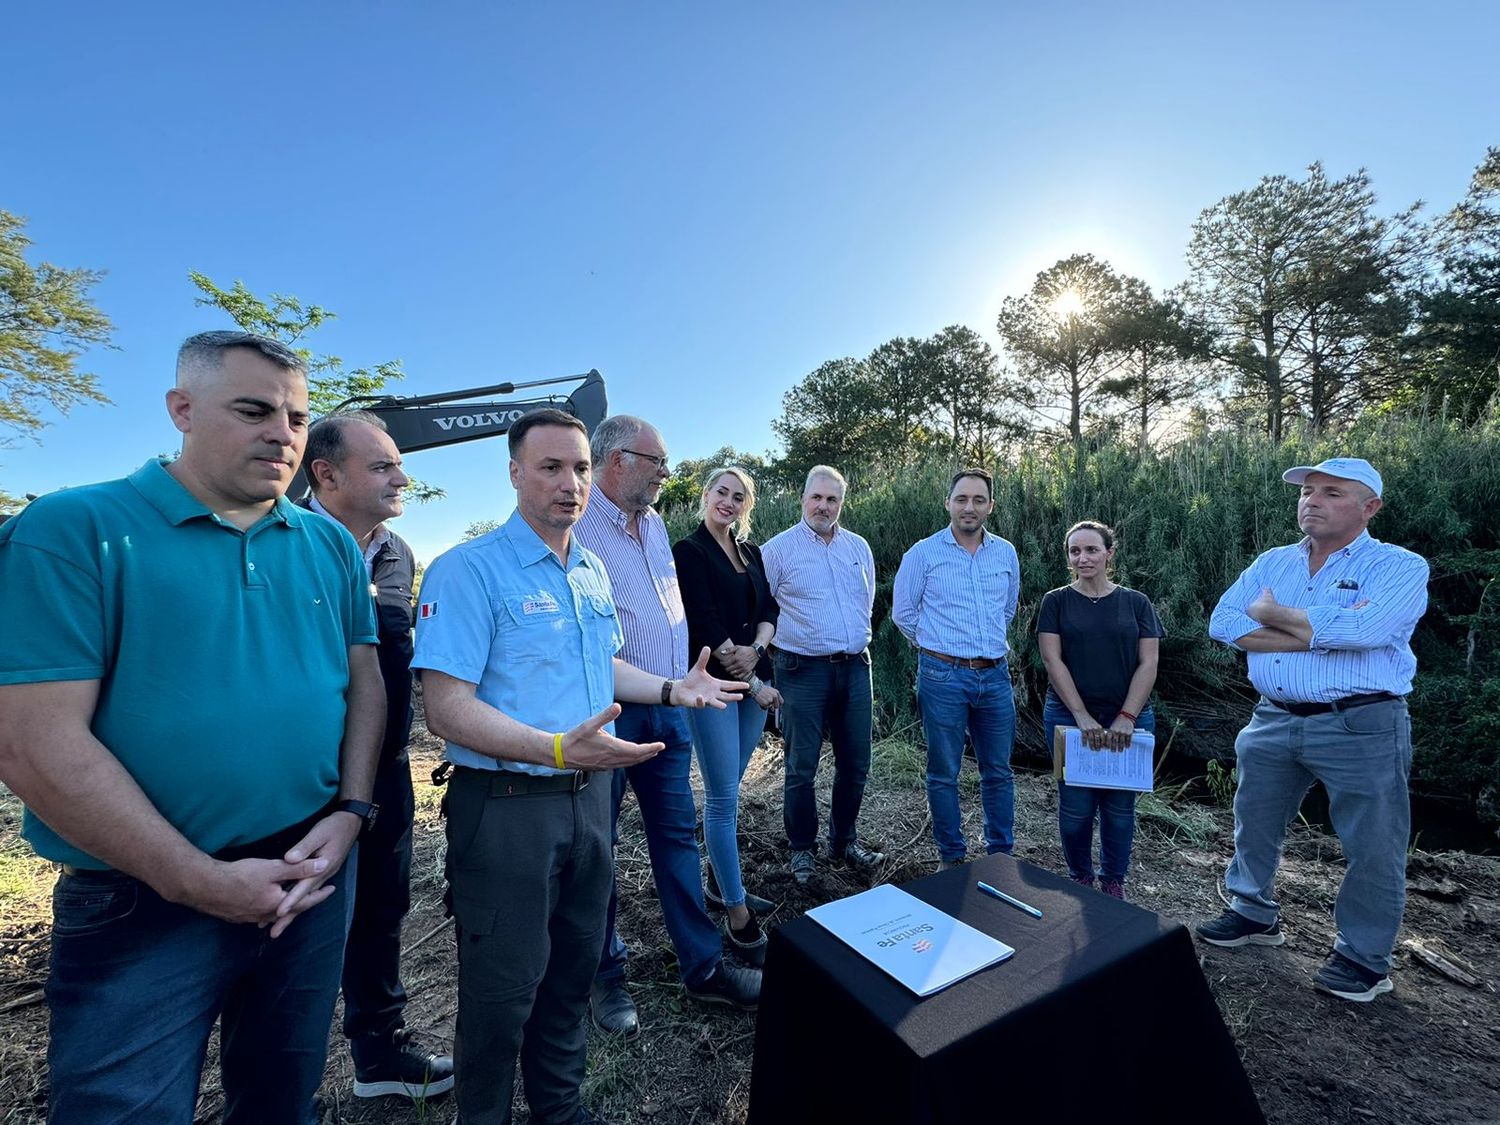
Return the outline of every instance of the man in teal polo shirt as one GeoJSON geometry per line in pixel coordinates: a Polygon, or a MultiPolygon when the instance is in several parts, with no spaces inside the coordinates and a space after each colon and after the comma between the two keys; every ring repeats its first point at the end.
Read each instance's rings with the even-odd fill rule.
{"type": "Polygon", "coordinates": [[[708,649],[682,680],[662,679],[614,658],[623,640],[604,566],[570,534],[588,502],[593,461],[585,429],[575,417],[544,408],[526,415],[510,429],[510,473],[518,509],[500,529],[444,553],[426,570],[420,597],[414,668],[421,669],[428,728],[447,741],[447,757],[455,766],[449,792],[447,869],[459,960],[458,1005],[454,1053],[459,1116],[466,1125],[505,1125],[511,1118],[515,1060],[520,1052],[526,1097],[535,1125],[578,1125],[596,1120],[579,1102],[586,1057],[586,1014],[589,992],[602,953],[612,874],[610,770],[647,760],[665,746],[622,741],[609,730],[622,702],[722,707],[747,686],[707,675],[708,649]]]}
{"type": "Polygon", "coordinates": [[[312,1121],[342,957],[346,889],[334,878],[366,818],[384,713],[373,608],[359,551],[347,531],[287,503],[283,495],[302,457],[308,417],[306,371],[299,357],[274,341],[239,332],[212,332],[185,341],[166,407],[183,440],[177,461],[150,461],[128,478],[44,496],[0,529],[0,618],[7,621],[9,643],[0,647],[0,777],[26,804],[24,834],[40,855],[65,865],[54,893],[49,1002],[50,1121],[78,1125],[124,1121],[191,1122],[208,1034],[219,1015],[226,1124],[312,1121]]]}

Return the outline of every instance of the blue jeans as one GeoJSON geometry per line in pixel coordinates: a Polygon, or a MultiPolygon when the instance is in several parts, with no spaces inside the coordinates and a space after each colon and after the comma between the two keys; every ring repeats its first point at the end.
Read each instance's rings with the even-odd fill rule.
{"type": "Polygon", "coordinates": [[[791,850],[814,850],[818,834],[818,814],[814,788],[825,728],[830,732],[834,761],[834,778],[829,825],[829,845],[835,855],[856,839],[856,823],[870,767],[872,735],[872,686],[868,656],[835,662],[778,651],[775,656],[776,685],[784,700],[782,723],[786,749],[786,773],[784,793],[784,824],[791,850]]]}
{"type": "MultiPolygon", "coordinates": [[[[1059,780],[1059,831],[1064,855],[1071,877],[1093,881],[1095,874],[1093,859],[1093,830],[1096,817],[1099,825],[1099,877],[1105,881],[1123,883],[1128,873],[1135,827],[1135,791],[1073,787],[1059,780]]],[[[1049,692],[1045,701],[1043,714],[1045,745],[1051,748],[1056,727],[1074,725],[1073,715],[1049,692]]],[[[1137,729],[1154,732],[1154,712],[1148,705],[1135,721],[1137,729]]],[[[1119,713],[1115,710],[1094,715],[1095,719],[1107,727],[1119,713]]]]}
{"type": "Polygon", "coordinates": [[[120,1125],[141,1122],[191,1124],[210,1031],[222,1012],[220,1060],[225,1098],[224,1125],[314,1122],[313,1100],[322,1078],[343,955],[347,881],[342,871],[335,876],[336,893],[301,916],[276,940],[254,924],[232,924],[166,901],[140,881],[113,871],[61,874],[53,894],[54,922],[47,996],[51,1020],[49,1121],[63,1125],[120,1125]]]}
{"type": "Polygon", "coordinates": [[[737,847],[737,818],[739,783],[765,727],[766,713],[753,700],[745,699],[720,710],[711,708],[693,709],[688,712],[690,729],[705,787],[704,820],[705,845],[726,907],[744,905],[745,899],[737,847]]]}
{"type": "Polygon", "coordinates": [[[1341,712],[1299,717],[1261,701],[1236,740],[1238,780],[1235,797],[1235,853],[1224,875],[1233,910],[1253,921],[1268,924],[1279,917],[1279,904],[1272,894],[1285,831],[1314,779],[1322,782],[1328,795],[1330,818],[1345,852],[1348,866],[1335,903],[1336,951],[1370,970],[1386,974],[1404,910],[1406,853],[1410,832],[1410,807],[1407,787],[1412,755],[1409,712],[1404,701],[1379,702],[1341,712]]]}
{"type": "Polygon", "coordinates": [[[967,731],[973,743],[979,768],[987,853],[1011,853],[1014,845],[1014,783],[1011,760],[1016,720],[1014,700],[1006,661],[987,669],[962,668],[923,654],[918,657],[918,698],[927,745],[927,793],[933,820],[933,834],[941,860],[952,862],[967,855],[957,786],[967,731]]]}
{"type": "MultiPolygon", "coordinates": [[[[617,821],[627,782],[636,792],[665,926],[675,949],[683,981],[692,986],[700,985],[718,966],[723,953],[718,928],[705,910],[696,827],[696,809],[690,783],[692,744],[687,718],[682,708],[626,703],[614,726],[617,738],[638,743],[661,741],[667,747],[659,754],[638,765],[613,771],[612,839],[617,840],[617,821]]],[[[615,926],[618,900],[617,889],[612,882],[604,953],[597,974],[601,981],[621,980],[625,976],[628,951],[615,926]]]]}

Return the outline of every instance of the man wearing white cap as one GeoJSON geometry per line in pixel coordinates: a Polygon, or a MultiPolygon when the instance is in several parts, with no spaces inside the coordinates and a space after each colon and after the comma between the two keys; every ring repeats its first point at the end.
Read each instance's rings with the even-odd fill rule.
{"type": "Polygon", "coordinates": [[[1343,999],[1365,1002],[1392,988],[1387,972],[1405,901],[1405,864],[1410,825],[1407,783],[1411,760],[1410,720],[1404,697],[1411,689],[1416,663],[1409,641],[1427,603],[1428,564],[1419,555],[1372,538],[1365,528],[1383,504],[1381,475],[1363,458],[1335,458],[1285,471],[1283,480],[1301,487],[1297,513],[1304,539],[1259,555],[1220,600],[1209,621],[1211,636],[1248,654],[1248,675],[1262,697],[1236,742],[1235,851],[1224,876],[1232,901],[1223,915],[1196,928],[1201,939],[1223,947],[1283,944],[1274,880],[1285,832],[1313,780],[1322,781],[1329,798],[1330,816],[1348,859],[1335,910],[1337,933],[1333,950],[1313,981],[1315,988],[1343,999]]]}

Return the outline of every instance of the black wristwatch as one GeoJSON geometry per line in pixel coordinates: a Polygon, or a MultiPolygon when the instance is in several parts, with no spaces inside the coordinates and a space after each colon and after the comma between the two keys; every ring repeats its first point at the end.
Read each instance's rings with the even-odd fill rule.
{"type": "Polygon", "coordinates": [[[377,819],[379,808],[377,804],[350,799],[338,801],[334,811],[347,812],[354,814],[363,821],[360,834],[362,836],[372,831],[377,819]]]}
{"type": "Polygon", "coordinates": [[[759,643],[753,643],[751,647],[756,653],[758,658],[762,658],[765,656],[766,650],[765,646],[759,643]]]}

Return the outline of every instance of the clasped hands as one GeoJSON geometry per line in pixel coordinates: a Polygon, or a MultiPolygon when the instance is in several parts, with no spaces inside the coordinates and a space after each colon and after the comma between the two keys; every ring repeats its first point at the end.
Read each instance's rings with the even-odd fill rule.
{"type": "Polygon", "coordinates": [[[270,938],[279,938],[299,915],[327,900],[337,889],[330,881],[341,869],[359,833],[363,821],[352,813],[335,811],[317,821],[305,836],[279,859],[208,860],[213,865],[207,878],[194,878],[186,895],[172,898],[199,911],[235,923],[251,923],[270,928],[270,938]]]}
{"type": "Polygon", "coordinates": [[[1075,723],[1080,732],[1084,745],[1091,749],[1105,749],[1115,751],[1122,751],[1130,745],[1135,729],[1134,722],[1124,715],[1118,715],[1107,728],[1089,715],[1084,715],[1082,720],[1075,716],[1075,723]]]}

